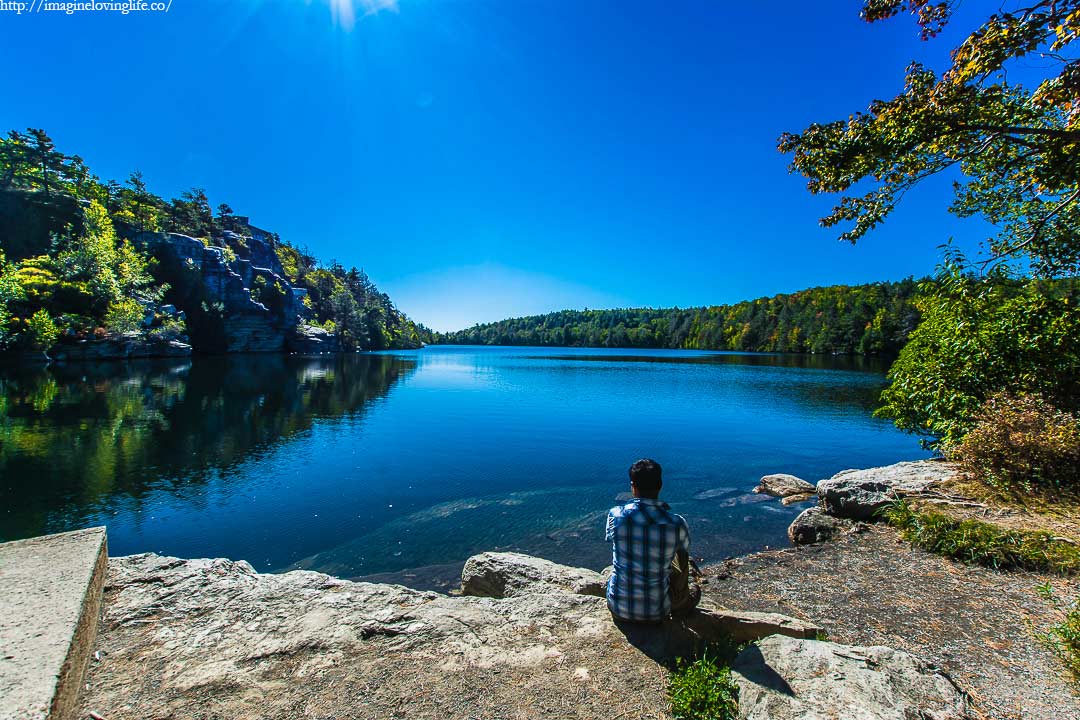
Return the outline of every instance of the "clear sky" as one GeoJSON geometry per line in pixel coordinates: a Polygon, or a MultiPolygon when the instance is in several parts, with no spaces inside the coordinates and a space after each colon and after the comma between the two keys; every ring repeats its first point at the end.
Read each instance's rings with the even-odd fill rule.
{"type": "Polygon", "coordinates": [[[951,236],[970,247],[988,234],[985,225],[948,216],[949,184],[942,180],[915,192],[887,224],[854,248],[817,224],[832,199],[811,196],[774,148],[779,133],[846,116],[876,97],[892,97],[901,87],[904,67],[914,58],[940,68],[960,32],[973,26],[962,13],[946,36],[926,44],[908,17],[870,26],[858,20],[858,0],[744,2],[693,0],[678,2],[519,0],[173,0],[168,13],[0,13],[0,56],[5,61],[0,128],[44,127],[64,152],[81,154],[100,177],[120,180],[140,168],[152,189],[169,198],[192,186],[205,187],[214,205],[223,202],[323,259],[360,266],[412,317],[438,330],[563,308],[718,304],[824,284],[864,282],[930,274],[941,256],[937,247],[951,236]]]}

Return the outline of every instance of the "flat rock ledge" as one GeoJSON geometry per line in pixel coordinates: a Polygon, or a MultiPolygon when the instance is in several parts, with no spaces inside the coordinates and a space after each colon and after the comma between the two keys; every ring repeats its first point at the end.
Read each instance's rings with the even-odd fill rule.
{"type": "Polygon", "coordinates": [[[851,720],[964,720],[970,716],[968,698],[948,677],[909,653],[882,646],[861,647],[809,640],[800,640],[777,635],[765,639],[741,652],[732,665],[733,676],[739,686],[740,718],[747,720],[812,720],[831,718],[851,720]]]}
{"type": "MultiPolygon", "coordinates": [[[[822,628],[804,620],[772,613],[738,612],[712,607],[654,626],[614,623],[598,590],[603,587],[599,574],[510,553],[487,553],[470,559],[462,583],[471,596],[455,597],[385,584],[346,581],[306,570],[263,576],[246,563],[223,560],[183,560],[148,554],[110,560],[103,629],[82,709],[110,719],[134,717],[235,718],[356,717],[461,718],[667,716],[666,675],[658,664],[693,655],[725,632],[741,642],[782,635],[801,642],[820,635],[822,628]]],[[[937,699],[921,717],[946,720],[937,699]]],[[[878,712],[870,697],[862,718],[893,718],[878,712]]],[[[831,676],[820,681],[844,687],[845,679],[831,676]]],[[[775,717],[747,711],[742,717],[753,720],[775,717]]],[[[748,670],[744,681],[756,682],[748,670]]]]}

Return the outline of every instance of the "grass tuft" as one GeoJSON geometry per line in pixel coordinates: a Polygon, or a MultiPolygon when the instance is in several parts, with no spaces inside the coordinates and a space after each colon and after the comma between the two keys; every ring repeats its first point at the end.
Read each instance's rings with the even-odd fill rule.
{"type": "Polygon", "coordinates": [[[1057,538],[1049,532],[1005,529],[992,524],[970,519],[959,519],[932,511],[918,510],[906,501],[900,501],[886,509],[883,514],[889,524],[899,529],[903,537],[918,547],[968,563],[1000,569],[1021,569],[1049,572],[1065,575],[1080,571],[1080,546],[1057,538]]]}
{"type": "Polygon", "coordinates": [[[1040,594],[1054,605],[1055,609],[1061,614],[1061,621],[1039,635],[1039,639],[1067,666],[1075,681],[1080,682],[1080,602],[1075,601],[1070,605],[1063,602],[1055,596],[1049,583],[1039,587],[1040,594]]]}
{"type": "Polygon", "coordinates": [[[674,718],[678,720],[735,720],[738,714],[738,686],[733,678],[729,667],[719,663],[707,654],[693,662],[679,661],[676,668],[670,675],[668,692],[674,718]]]}

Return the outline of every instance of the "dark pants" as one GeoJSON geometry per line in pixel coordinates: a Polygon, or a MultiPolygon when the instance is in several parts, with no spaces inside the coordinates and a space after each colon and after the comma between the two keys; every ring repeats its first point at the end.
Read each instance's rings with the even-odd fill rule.
{"type": "Polygon", "coordinates": [[[685,615],[698,606],[701,596],[701,588],[691,578],[690,561],[686,553],[677,552],[673,559],[669,573],[669,594],[671,602],[671,612],[673,616],[685,615]]]}

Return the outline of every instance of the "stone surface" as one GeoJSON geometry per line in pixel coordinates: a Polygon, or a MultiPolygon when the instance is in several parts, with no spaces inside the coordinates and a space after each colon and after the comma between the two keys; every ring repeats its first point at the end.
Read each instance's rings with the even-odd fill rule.
{"type": "Polygon", "coordinates": [[[803,545],[816,543],[834,539],[840,535],[851,526],[851,522],[829,515],[819,506],[814,506],[804,511],[798,515],[788,528],[788,538],[793,545],[803,545]]]}
{"type": "Polygon", "coordinates": [[[49,355],[54,360],[64,362],[91,362],[101,360],[151,358],[188,357],[193,353],[189,344],[178,341],[151,341],[135,336],[120,336],[99,340],[88,340],[71,343],[59,343],[50,350],[49,355]]]}
{"type": "Polygon", "coordinates": [[[291,352],[301,354],[317,354],[330,352],[335,353],[341,351],[340,341],[337,336],[322,328],[308,325],[300,325],[286,336],[286,349],[291,352]]]}
{"type": "Polygon", "coordinates": [[[108,717],[215,717],[292,720],[298,717],[527,718],[667,717],[666,673],[657,663],[691,655],[728,630],[752,640],[766,632],[811,633],[817,629],[792,618],[758,613],[730,613],[712,608],[657,625],[615,625],[603,598],[573,592],[593,586],[599,574],[492,552],[479,557],[472,565],[504,568],[506,581],[496,581],[506,598],[442,595],[393,585],[346,581],[306,570],[260,576],[247,563],[222,560],[183,560],[150,555],[112,559],[101,642],[102,662],[95,664],[88,681],[91,688],[81,708],[108,717]]]}
{"type": "Polygon", "coordinates": [[[760,479],[759,484],[753,492],[783,498],[790,496],[813,494],[816,486],[794,475],[782,474],[772,474],[764,476],[760,479]]]}
{"type": "Polygon", "coordinates": [[[817,496],[816,493],[803,493],[799,494],[791,495],[782,498],[781,501],[782,505],[787,506],[812,500],[817,500],[817,496]]]}
{"type": "Polygon", "coordinates": [[[877,512],[896,500],[908,495],[920,493],[927,490],[936,484],[955,475],[955,471],[948,463],[934,460],[903,462],[888,466],[861,470],[846,470],[818,483],[817,493],[826,512],[837,517],[859,520],[874,520],[877,512]]]}
{"type": "Polygon", "coordinates": [[[687,623],[699,628],[703,637],[714,637],[722,633],[728,635],[737,643],[749,642],[773,635],[781,635],[804,639],[812,639],[824,632],[824,628],[808,621],[777,613],[742,611],[715,607],[706,602],[700,608],[701,612],[687,618],[687,623]]]}
{"type": "Polygon", "coordinates": [[[603,597],[605,593],[605,581],[600,574],[589,570],[561,565],[542,559],[518,553],[496,552],[487,552],[470,557],[466,562],[462,572],[462,595],[498,598],[511,597],[525,593],[546,590],[545,586],[559,588],[578,594],[603,597]]]}
{"type": "MultiPolygon", "coordinates": [[[[285,350],[286,336],[306,314],[301,298],[286,278],[269,245],[253,240],[248,256],[228,261],[222,248],[206,245],[200,240],[179,234],[142,232],[135,235],[133,243],[168,265],[195,271],[202,292],[187,293],[192,302],[223,305],[224,347],[219,349],[227,352],[276,352],[285,350]],[[251,289],[261,282],[266,287],[282,288],[281,307],[274,311],[254,299],[251,289]]],[[[200,308],[182,306],[181,310],[190,315],[198,312],[200,308]]]]}
{"type": "Polygon", "coordinates": [[[809,640],[802,640],[776,635],[745,649],[732,664],[733,675],[739,686],[739,719],[746,720],[965,720],[969,717],[967,699],[946,676],[913,655],[886,647],[861,647],[809,640]]]}
{"type": "Polygon", "coordinates": [[[66,720],[73,717],[97,630],[107,563],[106,536],[104,527],[0,544],[0,718],[7,720],[66,720]]]}

